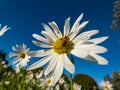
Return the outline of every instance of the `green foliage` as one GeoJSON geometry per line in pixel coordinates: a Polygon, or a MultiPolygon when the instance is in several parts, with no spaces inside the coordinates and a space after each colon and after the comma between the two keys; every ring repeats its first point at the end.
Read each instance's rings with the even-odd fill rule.
{"type": "Polygon", "coordinates": [[[98,90],[98,87],[94,79],[91,77],[87,75],[82,74],[78,74],[74,76],[76,77],[73,78],[73,82],[77,83],[78,85],[82,85],[82,90],[85,90],[83,89],[88,90],[98,90]]]}

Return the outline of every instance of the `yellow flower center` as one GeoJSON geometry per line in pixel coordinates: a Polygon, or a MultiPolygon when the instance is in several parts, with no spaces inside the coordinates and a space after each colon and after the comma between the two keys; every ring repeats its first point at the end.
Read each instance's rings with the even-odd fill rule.
{"type": "Polygon", "coordinates": [[[61,38],[60,38],[56,40],[53,44],[53,50],[57,53],[59,54],[68,53],[72,50],[73,43],[68,39],[70,38],[66,36],[61,38]]]}
{"type": "Polygon", "coordinates": [[[24,59],[25,57],[25,53],[24,52],[20,52],[19,55],[20,58],[24,59]]]}
{"type": "Polygon", "coordinates": [[[51,82],[51,79],[49,79],[45,82],[45,86],[49,86],[51,82]]]}
{"type": "Polygon", "coordinates": [[[104,85],[104,90],[110,90],[108,86],[106,85],[104,85]]]}

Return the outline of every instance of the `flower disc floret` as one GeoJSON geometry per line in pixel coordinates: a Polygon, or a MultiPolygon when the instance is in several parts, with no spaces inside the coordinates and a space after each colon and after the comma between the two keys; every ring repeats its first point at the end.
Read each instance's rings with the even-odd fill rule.
{"type": "Polygon", "coordinates": [[[25,53],[24,52],[20,52],[19,55],[20,58],[24,59],[25,57],[25,53]]]}
{"type": "Polygon", "coordinates": [[[73,46],[73,43],[68,39],[70,38],[66,36],[61,38],[60,38],[56,40],[53,44],[53,49],[56,53],[61,54],[66,53],[70,53],[71,50],[73,46]]]}

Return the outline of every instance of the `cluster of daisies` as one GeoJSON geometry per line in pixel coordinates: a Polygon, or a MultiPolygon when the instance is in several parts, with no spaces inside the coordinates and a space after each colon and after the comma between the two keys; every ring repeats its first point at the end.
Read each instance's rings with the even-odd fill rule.
{"type": "MultiPolygon", "coordinates": [[[[41,31],[41,35],[35,34],[32,35],[36,40],[31,41],[35,44],[35,45],[40,47],[40,50],[34,50],[30,51],[30,50],[25,44],[13,46],[12,49],[15,52],[12,52],[8,55],[13,58],[13,65],[14,63],[16,72],[20,72],[20,69],[23,67],[27,67],[27,70],[31,70],[39,68],[43,66],[44,66],[43,70],[39,73],[38,77],[39,79],[44,78],[44,81],[47,86],[54,86],[58,82],[61,77],[63,73],[63,70],[66,69],[70,74],[74,74],[75,70],[75,66],[74,65],[70,59],[70,56],[73,55],[84,60],[85,60],[99,64],[105,65],[103,64],[108,64],[108,61],[104,58],[99,55],[100,53],[104,53],[108,50],[104,47],[97,44],[99,44],[104,41],[108,38],[107,36],[91,39],[92,36],[100,32],[98,31],[100,30],[92,30],[81,33],[78,33],[87,25],[88,21],[80,22],[83,16],[83,14],[81,14],[76,20],[72,27],[70,27],[70,17],[65,20],[65,23],[63,29],[63,34],[61,31],[58,26],[54,21],[49,23],[48,25],[43,23],[43,25],[42,23],[44,29],[45,30],[41,31]],[[29,66],[27,65],[30,60],[32,57],[40,57],[40,60],[39,60],[31,65],[29,66]]],[[[0,34],[1,37],[4,33],[5,32],[10,29],[6,26],[5,26],[1,29],[0,34]]],[[[74,90],[78,90],[80,89],[76,89],[74,90]]]]}

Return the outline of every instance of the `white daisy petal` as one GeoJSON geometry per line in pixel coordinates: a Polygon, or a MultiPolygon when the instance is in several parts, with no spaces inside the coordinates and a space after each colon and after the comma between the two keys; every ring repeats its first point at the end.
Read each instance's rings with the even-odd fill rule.
{"type": "Polygon", "coordinates": [[[107,48],[100,46],[97,45],[92,47],[89,49],[93,52],[98,53],[103,53],[107,52],[107,48]]]}
{"type": "Polygon", "coordinates": [[[94,57],[98,62],[98,64],[104,65],[109,63],[108,62],[105,58],[104,58],[94,53],[89,54],[94,57]]]}
{"type": "Polygon", "coordinates": [[[88,54],[86,57],[82,58],[82,59],[90,62],[97,63],[98,65],[98,61],[92,56],[88,54]]]}
{"type": "Polygon", "coordinates": [[[65,54],[64,53],[64,57],[63,64],[64,68],[72,74],[75,72],[75,68],[71,61],[69,59],[67,55],[65,54]]]}
{"type": "Polygon", "coordinates": [[[17,64],[15,63],[19,62],[19,57],[15,57],[17,58],[13,58],[15,59],[11,62],[14,64],[17,64]]]}
{"type": "Polygon", "coordinates": [[[55,85],[62,75],[63,71],[63,64],[61,60],[65,59],[63,57],[63,55],[60,55],[58,58],[57,64],[54,72],[52,76],[54,77],[53,85],[55,85]]]}
{"type": "Polygon", "coordinates": [[[38,80],[41,76],[42,78],[43,73],[43,69],[37,77],[38,80]]]}
{"type": "Polygon", "coordinates": [[[49,32],[43,31],[40,33],[42,34],[52,43],[57,39],[55,38],[48,33],[49,32]]]}
{"type": "Polygon", "coordinates": [[[12,28],[6,26],[8,25],[5,25],[1,30],[1,25],[0,26],[1,31],[0,29],[0,36],[1,36],[7,31],[12,28]]]}
{"type": "Polygon", "coordinates": [[[30,66],[26,69],[28,70],[32,70],[38,68],[42,66],[48,62],[53,58],[53,55],[49,56],[47,56],[40,60],[34,63],[30,66]]]}
{"type": "Polygon", "coordinates": [[[32,40],[34,41],[31,42],[37,46],[44,48],[51,48],[52,46],[47,44],[36,41],[32,40]]]}
{"type": "Polygon", "coordinates": [[[84,28],[88,23],[90,21],[84,21],[83,23],[79,25],[79,31],[78,32],[84,28]]]}
{"type": "Polygon", "coordinates": [[[51,42],[47,39],[37,34],[33,34],[33,37],[38,40],[42,42],[47,44],[51,44],[51,42]]]}
{"type": "Polygon", "coordinates": [[[82,33],[75,37],[77,38],[73,39],[73,43],[75,44],[82,40],[86,40],[90,39],[90,37],[98,33],[100,31],[96,30],[89,30],[91,31],[87,31],[82,33]]]}
{"type": "Polygon", "coordinates": [[[12,52],[8,55],[11,57],[15,57],[19,55],[18,54],[14,52],[12,52]]]}
{"type": "Polygon", "coordinates": [[[21,46],[21,51],[25,52],[30,49],[28,48],[27,50],[27,46],[23,43],[21,46]]]}
{"type": "Polygon", "coordinates": [[[93,45],[95,43],[90,41],[83,41],[85,40],[82,41],[76,44],[81,45],[93,45]]]}
{"type": "Polygon", "coordinates": [[[109,38],[106,36],[102,37],[93,39],[91,39],[88,41],[95,42],[93,43],[98,44],[106,40],[107,39],[109,38]]]}
{"type": "Polygon", "coordinates": [[[70,26],[70,17],[65,20],[64,31],[64,36],[69,36],[70,26]]]}
{"type": "Polygon", "coordinates": [[[84,45],[78,45],[74,46],[79,49],[83,48],[81,49],[86,50],[90,52],[99,53],[103,53],[107,52],[107,48],[101,46],[95,45],[91,44],[93,45],[89,44],[91,45],[87,44],[89,45],[82,44],[84,45]]]}
{"type": "Polygon", "coordinates": [[[57,58],[59,58],[57,56],[59,55],[55,55],[49,63],[44,72],[44,74],[45,76],[49,74],[55,67],[57,62],[57,58]]]}
{"type": "Polygon", "coordinates": [[[19,48],[19,45],[16,44],[16,48],[20,49],[19,48]]]}
{"type": "Polygon", "coordinates": [[[28,53],[29,56],[36,57],[42,57],[47,56],[53,54],[53,50],[49,49],[51,50],[42,50],[30,51],[28,53]]]}
{"type": "Polygon", "coordinates": [[[48,24],[51,26],[55,33],[58,38],[61,38],[62,36],[62,34],[60,30],[59,29],[59,28],[55,22],[52,22],[48,24]]]}
{"type": "Polygon", "coordinates": [[[22,47],[25,51],[27,47],[27,46],[23,43],[22,47]]]}
{"type": "Polygon", "coordinates": [[[80,58],[84,58],[84,57],[88,56],[89,52],[88,50],[82,50],[84,49],[77,50],[79,49],[75,48],[71,51],[72,54],[80,58]]]}
{"type": "Polygon", "coordinates": [[[71,31],[70,40],[73,40],[78,33],[85,27],[88,22],[89,21],[85,21],[77,27],[76,26],[76,30],[72,32],[71,31]]]}
{"type": "Polygon", "coordinates": [[[108,64],[108,61],[104,58],[94,53],[90,53],[89,55],[84,58],[83,59],[91,62],[103,65],[108,64]]]}
{"type": "Polygon", "coordinates": [[[50,27],[47,25],[43,23],[42,24],[43,26],[46,31],[47,32],[52,36],[55,38],[57,38],[57,37],[50,27]]]}
{"type": "Polygon", "coordinates": [[[71,29],[71,32],[75,31],[76,27],[77,25],[78,27],[79,23],[83,17],[83,12],[77,19],[73,25],[71,29]]]}
{"type": "Polygon", "coordinates": [[[12,50],[17,52],[19,51],[15,48],[17,47],[12,46],[12,50]]]}

